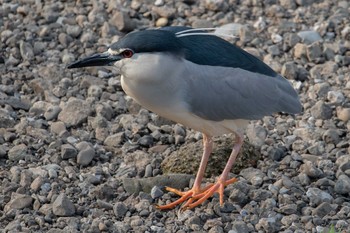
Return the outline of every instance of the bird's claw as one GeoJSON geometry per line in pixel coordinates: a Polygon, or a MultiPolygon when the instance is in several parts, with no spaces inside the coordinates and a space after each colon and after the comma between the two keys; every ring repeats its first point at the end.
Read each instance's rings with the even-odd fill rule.
{"type": "Polygon", "coordinates": [[[234,178],[224,181],[220,179],[214,184],[210,184],[201,189],[193,187],[192,189],[188,191],[184,191],[184,192],[173,188],[167,187],[166,186],[166,190],[174,193],[182,197],[175,201],[166,205],[160,205],[156,207],[161,210],[171,209],[182,203],[184,203],[181,208],[182,210],[191,209],[201,204],[209,198],[216,192],[219,193],[220,203],[221,207],[223,205],[224,201],[224,187],[237,181],[239,179],[235,178],[234,178]]]}

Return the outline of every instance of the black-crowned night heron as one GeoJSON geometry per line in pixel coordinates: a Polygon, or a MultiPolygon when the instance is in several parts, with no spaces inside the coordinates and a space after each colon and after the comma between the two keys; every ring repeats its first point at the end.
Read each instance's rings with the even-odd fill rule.
{"type": "Polygon", "coordinates": [[[143,107],[173,121],[177,122],[203,133],[203,140],[204,148],[201,163],[193,187],[188,191],[182,192],[172,188],[167,189],[181,196],[178,200],[157,208],[168,209],[186,201],[183,208],[192,208],[202,203],[215,193],[219,192],[220,204],[223,204],[224,187],[236,181],[236,178],[228,179],[229,172],[243,143],[244,130],[250,120],[255,120],[277,112],[283,112],[293,114],[301,112],[302,107],[296,92],[287,80],[257,58],[223,39],[205,31],[186,27],[166,27],[161,29],[147,30],[129,33],[117,42],[111,45],[107,52],[89,57],[74,63],[67,68],[74,68],[92,66],[112,65],[120,69],[122,89],[143,107]],[[235,144],[228,161],[221,175],[215,183],[202,188],[201,183],[209,157],[212,151],[212,136],[234,133],[235,137],[235,144]]]}

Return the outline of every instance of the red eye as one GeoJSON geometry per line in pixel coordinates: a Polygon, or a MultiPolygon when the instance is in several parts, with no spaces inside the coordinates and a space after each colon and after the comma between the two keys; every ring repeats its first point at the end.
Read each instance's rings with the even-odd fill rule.
{"type": "Polygon", "coordinates": [[[133,56],[134,52],[132,50],[126,49],[128,50],[125,50],[121,53],[124,58],[129,58],[133,56]]]}

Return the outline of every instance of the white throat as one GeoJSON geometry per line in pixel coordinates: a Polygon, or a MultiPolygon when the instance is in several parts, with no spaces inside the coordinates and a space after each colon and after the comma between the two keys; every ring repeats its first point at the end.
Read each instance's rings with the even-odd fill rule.
{"type": "Polygon", "coordinates": [[[176,57],[169,54],[159,53],[143,53],[139,54],[135,54],[132,58],[119,60],[115,65],[119,68],[122,75],[121,80],[122,87],[125,92],[141,105],[150,110],[158,113],[160,108],[178,103],[177,97],[180,98],[179,93],[180,95],[179,89],[180,91],[183,87],[178,86],[184,82],[179,82],[178,77],[181,77],[185,72],[185,68],[180,63],[182,62],[181,58],[176,57]],[[165,97],[160,99],[159,96],[165,97]]]}

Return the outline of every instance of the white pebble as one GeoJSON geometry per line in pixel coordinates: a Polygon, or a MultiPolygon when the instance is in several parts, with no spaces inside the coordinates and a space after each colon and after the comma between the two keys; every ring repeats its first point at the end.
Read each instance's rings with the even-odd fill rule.
{"type": "Polygon", "coordinates": [[[327,94],[327,98],[330,102],[331,103],[335,104],[339,104],[343,102],[344,100],[345,99],[343,94],[341,93],[343,92],[337,91],[329,91],[327,94]]]}

